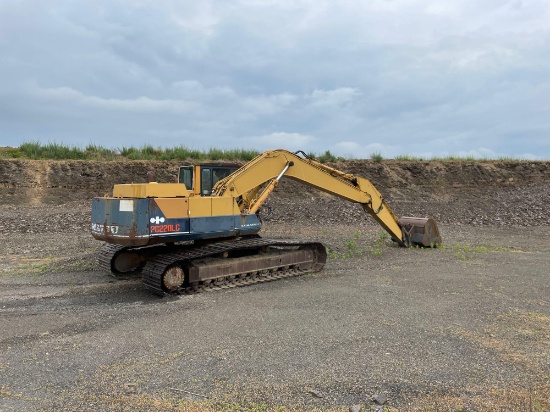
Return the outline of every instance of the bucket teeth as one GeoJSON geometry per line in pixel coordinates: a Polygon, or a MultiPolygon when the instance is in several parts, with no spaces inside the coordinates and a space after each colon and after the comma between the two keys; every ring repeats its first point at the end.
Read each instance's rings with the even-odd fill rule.
{"type": "Polygon", "coordinates": [[[399,223],[403,231],[403,239],[408,246],[414,245],[426,247],[436,247],[443,242],[435,220],[429,218],[407,217],[399,217],[399,223]]]}

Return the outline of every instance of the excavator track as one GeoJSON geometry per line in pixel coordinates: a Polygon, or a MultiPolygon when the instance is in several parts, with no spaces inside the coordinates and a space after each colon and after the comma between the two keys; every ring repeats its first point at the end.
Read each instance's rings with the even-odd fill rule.
{"type": "Polygon", "coordinates": [[[125,248],[125,246],[118,245],[114,244],[109,244],[105,243],[102,247],[98,255],[97,260],[98,264],[101,269],[110,272],[114,277],[118,277],[112,272],[112,266],[111,262],[113,258],[117,253],[125,248]]]}
{"type": "Polygon", "coordinates": [[[113,277],[120,279],[124,279],[129,277],[133,277],[140,272],[143,267],[148,256],[165,253],[174,249],[164,244],[146,247],[131,247],[114,244],[106,244],[102,246],[97,258],[98,265],[102,270],[109,271],[113,277]]]}
{"type": "Polygon", "coordinates": [[[326,262],[326,251],[324,245],[314,242],[304,242],[289,240],[274,240],[258,238],[251,238],[229,242],[222,242],[209,245],[155,256],[148,260],[142,271],[142,278],[147,289],[160,296],[190,294],[237,287],[301,275],[307,273],[321,270],[326,262]],[[164,282],[164,277],[170,267],[177,267],[204,259],[219,257],[219,262],[223,262],[223,257],[231,253],[256,250],[266,251],[271,249],[279,251],[281,255],[266,253],[266,257],[263,261],[260,254],[258,259],[261,265],[257,267],[246,266],[240,271],[233,270],[230,274],[220,272],[219,276],[211,277],[207,279],[199,279],[190,283],[186,280],[182,285],[172,289],[167,289],[164,282]],[[297,264],[288,263],[294,258],[293,253],[301,257],[305,254],[299,251],[306,251],[305,255],[311,256],[305,263],[303,259],[297,264]],[[285,251],[289,257],[285,261],[285,251]],[[273,264],[273,260],[279,263],[273,264]]]}

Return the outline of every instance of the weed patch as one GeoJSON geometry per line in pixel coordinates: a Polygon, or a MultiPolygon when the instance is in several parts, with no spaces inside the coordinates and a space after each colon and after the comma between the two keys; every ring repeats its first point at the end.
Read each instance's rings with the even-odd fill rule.
{"type": "Polygon", "coordinates": [[[515,411],[538,412],[550,410],[550,385],[546,384],[535,384],[528,387],[521,387],[517,385],[511,385],[505,388],[491,388],[487,390],[480,388],[473,387],[465,389],[464,394],[449,394],[445,395],[435,392],[409,402],[409,407],[403,410],[414,412],[439,411],[515,411]]]}
{"type": "Polygon", "coordinates": [[[373,161],[378,163],[382,161],[383,159],[383,157],[381,153],[379,152],[375,152],[370,155],[370,159],[373,161]]]}
{"type": "Polygon", "coordinates": [[[93,258],[84,256],[80,258],[56,258],[16,259],[12,259],[4,266],[0,266],[0,276],[17,276],[24,275],[37,278],[48,273],[57,273],[65,271],[86,271],[95,269],[96,264],[93,258]]]}
{"type": "MultiPolygon", "coordinates": [[[[451,247],[455,257],[459,259],[464,261],[473,259],[478,255],[492,252],[503,251],[507,251],[511,248],[502,246],[488,245],[478,245],[474,246],[470,245],[457,244],[451,247]]],[[[443,245],[442,249],[446,249],[443,245]]]]}
{"type": "Polygon", "coordinates": [[[23,395],[19,393],[15,393],[10,390],[7,386],[1,386],[0,389],[0,398],[5,397],[5,398],[9,398],[18,399],[23,397],[23,395]]]}
{"type": "Polygon", "coordinates": [[[550,317],[544,314],[536,312],[510,311],[495,318],[492,323],[481,332],[458,329],[457,333],[476,345],[495,352],[501,361],[519,364],[531,370],[535,376],[540,374],[542,378],[550,357],[550,317]]]}
{"type": "Polygon", "coordinates": [[[321,163],[335,162],[339,161],[343,161],[347,160],[343,157],[336,156],[332,154],[329,150],[327,150],[322,154],[317,154],[313,152],[308,153],[307,155],[308,157],[321,163]]]}
{"type": "Polygon", "coordinates": [[[361,232],[355,231],[351,238],[345,241],[341,247],[338,247],[332,250],[327,250],[328,258],[334,260],[341,259],[345,259],[367,255],[376,256],[382,256],[384,249],[388,247],[389,235],[385,232],[381,232],[378,237],[374,242],[367,242],[361,239],[361,232]]]}

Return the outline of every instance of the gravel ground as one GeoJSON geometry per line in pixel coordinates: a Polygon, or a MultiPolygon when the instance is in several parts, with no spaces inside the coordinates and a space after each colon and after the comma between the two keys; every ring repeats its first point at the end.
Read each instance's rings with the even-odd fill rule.
{"type": "Polygon", "coordinates": [[[347,410],[350,405],[363,405],[363,410],[374,410],[373,394],[387,396],[386,408],[401,410],[428,410],[437,406],[467,410],[484,410],[536,406],[550,407],[546,400],[550,392],[550,310],[548,272],[549,243],[539,241],[550,236],[550,228],[441,226],[446,246],[439,250],[399,249],[377,240],[381,230],[372,226],[358,230],[350,226],[312,227],[266,223],[265,236],[285,237],[292,229],[299,237],[323,240],[333,252],[326,269],[318,274],[253,286],[173,299],[158,299],[142,289],[138,279],[116,280],[96,269],[92,259],[97,246],[77,232],[47,234],[54,248],[43,246],[41,253],[28,252],[34,242],[44,244],[44,234],[1,235],[0,298],[2,337],[0,341],[0,411],[69,410],[265,410],[262,403],[291,410],[347,410]],[[14,245],[20,253],[7,257],[14,245]]]}
{"type": "MultiPolygon", "coordinates": [[[[358,207],[284,180],[270,199],[271,215],[265,219],[263,234],[267,237],[319,240],[329,248],[329,260],[323,272],[264,284],[178,298],[160,299],[144,291],[138,279],[117,280],[97,268],[94,258],[101,245],[90,236],[88,188],[99,193],[104,182],[126,172],[122,164],[101,170],[88,163],[0,162],[0,184],[4,191],[0,205],[0,411],[116,410],[249,411],[347,410],[354,405],[366,410],[381,410],[373,396],[388,410],[509,410],[550,411],[550,289],[548,260],[550,256],[549,165],[542,163],[481,164],[467,167],[459,163],[440,169],[438,165],[369,165],[369,170],[397,215],[433,216],[440,225],[445,247],[434,250],[395,248],[383,239],[381,229],[358,207]]],[[[146,170],[150,164],[132,163],[128,175],[146,170]]],[[[366,165],[351,163],[351,171],[360,175],[366,165]]]]}

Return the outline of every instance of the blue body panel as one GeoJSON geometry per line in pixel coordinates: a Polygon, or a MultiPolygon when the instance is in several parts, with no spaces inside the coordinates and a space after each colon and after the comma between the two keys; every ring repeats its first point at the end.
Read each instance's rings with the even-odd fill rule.
{"type": "Polygon", "coordinates": [[[233,215],[167,219],[152,198],[121,199],[120,198],[93,198],[92,205],[91,228],[93,236],[97,239],[112,243],[124,245],[139,246],[161,243],[210,238],[238,236],[258,233],[262,226],[257,215],[233,215]]]}

